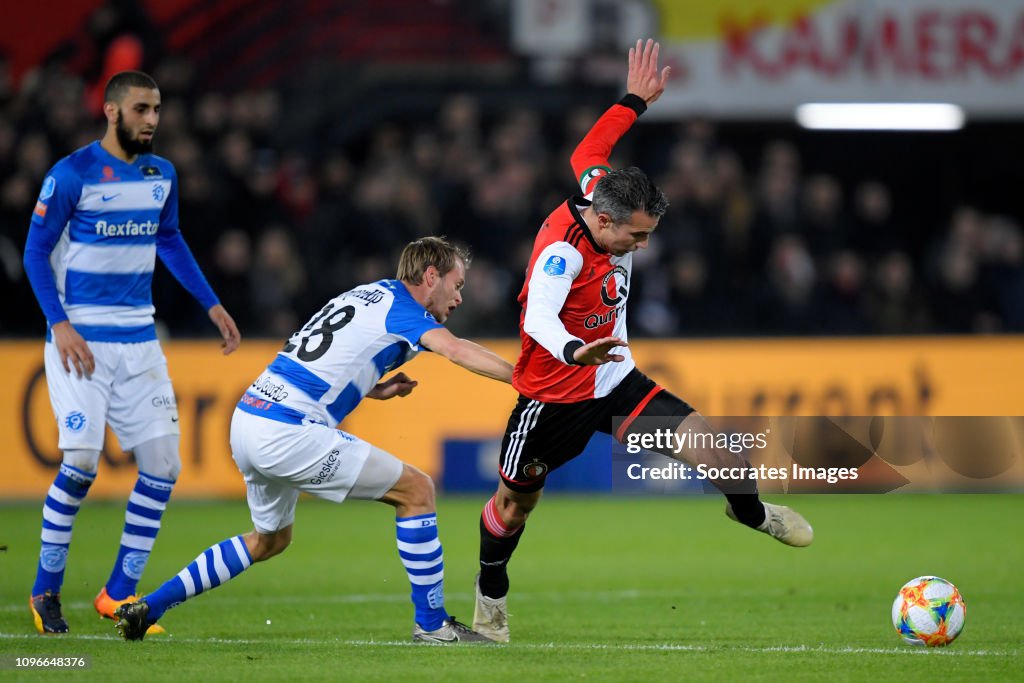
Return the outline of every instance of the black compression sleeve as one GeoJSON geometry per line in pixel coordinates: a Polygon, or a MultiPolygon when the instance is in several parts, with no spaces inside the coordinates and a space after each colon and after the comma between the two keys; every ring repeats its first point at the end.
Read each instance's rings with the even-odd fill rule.
{"type": "Polygon", "coordinates": [[[634,94],[631,93],[624,96],[618,103],[635,111],[638,116],[642,115],[647,109],[647,104],[642,98],[634,94]]]}
{"type": "Polygon", "coordinates": [[[584,345],[582,341],[576,340],[572,340],[566,344],[563,350],[563,357],[566,363],[570,365],[581,365],[574,359],[573,355],[576,350],[584,345]]]}

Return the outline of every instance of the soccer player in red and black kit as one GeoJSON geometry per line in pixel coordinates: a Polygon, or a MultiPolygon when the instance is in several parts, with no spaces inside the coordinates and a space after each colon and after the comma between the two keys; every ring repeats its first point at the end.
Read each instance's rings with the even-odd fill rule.
{"type": "MultiPolygon", "coordinates": [[[[686,403],[648,378],[635,367],[626,340],[626,307],[634,250],[646,247],[668,205],[666,196],[636,167],[613,171],[607,161],[616,142],[663,92],[670,68],[658,69],[659,45],[650,40],[630,49],[626,96],[604,113],[575,150],[570,161],[585,197],[572,197],[550,214],[537,235],[519,300],[523,310],[520,325],[522,350],[514,371],[513,385],[521,395],[510,417],[502,443],[500,478],[496,494],[485,504],[481,517],[480,573],[477,582],[474,630],[502,643],[509,640],[506,603],[509,584],[506,565],[524,533],[526,519],[539,501],[547,474],[578,455],[596,431],[613,433],[613,416],[624,417],[613,436],[622,442],[638,418],[657,418],[680,433],[710,431],[704,419],[686,403]]],[[[727,496],[727,516],[792,546],[807,546],[814,532],[804,518],[789,508],[760,502],[754,482],[712,481],[727,496]]],[[[665,450],[665,455],[710,467],[748,467],[745,459],[724,449],[709,448],[681,453],[665,450]]]]}

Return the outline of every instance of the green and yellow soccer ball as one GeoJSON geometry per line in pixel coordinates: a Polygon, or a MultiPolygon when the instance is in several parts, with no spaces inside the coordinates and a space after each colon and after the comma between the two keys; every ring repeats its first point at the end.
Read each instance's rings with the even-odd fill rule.
{"type": "Polygon", "coordinates": [[[933,576],[920,576],[906,583],[900,590],[892,606],[892,622],[897,632],[905,642],[912,645],[934,647],[947,645],[955,640],[963,629],[967,607],[957,587],[947,580],[933,576]]]}

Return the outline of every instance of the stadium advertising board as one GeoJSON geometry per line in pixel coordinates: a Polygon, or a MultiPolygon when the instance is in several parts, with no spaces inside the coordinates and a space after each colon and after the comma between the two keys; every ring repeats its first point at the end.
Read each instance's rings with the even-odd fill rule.
{"type": "Polygon", "coordinates": [[[663,61],[672,66],[677,86],[669,89],[647,116],[670,118],[685,112],[739,118],[770,116],[791,117],[796,106],[808,102],[945,102],[961,105],[969,116],[999,118],[1024,112],[1024,3],[999,0],[786,0],[710,1],[697,3],[657,0],[663,61]]]}
{"type": "MultiPolygon", "coordinates": [[[[784,416],[855,415],[1024,416],[1024,397],[1020,393],[1024,337],[964,338],[642,341],[631,344],[639,367],[708,415],[784,416]]],[[[428,352],[403,369],[420,384],[410,397],[385,401],[366,400],[341,426],[439,478],[445,440],[499,439],[516,396],[510,387],[460,370],[428,352]]],[[[182,474],[175,495],[185,497],[242,496],[245,488],[228,451],[228,425],[237,400],[278,349],[277,343],[248,341],[235,354],[223,359],[213,342],[172,342],[165,345],[181,423],[182,474]]],[[[12,394],[0,413],[0,432],[7,450],[5,476],[0,479],[0,499],[37,499],[47,491],[60,458],[42,364],[41,342],[8,342],[0,346],[0,366],[12,394]]],[[[123,497],[135,481],[135,469],[110,432],[93,496],[123,497]]],[[[514,341],[488,343],[506,358],[514,359],[519,345],[514,341]]]]}

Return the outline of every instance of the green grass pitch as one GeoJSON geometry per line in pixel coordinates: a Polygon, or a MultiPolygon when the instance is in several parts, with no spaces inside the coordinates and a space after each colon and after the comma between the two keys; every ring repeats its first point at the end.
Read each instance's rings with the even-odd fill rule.
{"type": "MultiPolygon", "coordinates": [[[[35,571],[42,503],[0,505],[0,578],[0,661],[16,656],[90,655],[91,669],[77,672],[2,671],[2,680],[74,679],[200,681],[368,680],[535,681],[592,680],[859,680],[1024,680],[1024,495],[775,496],[803,512],[816,528],[816,542],[807,549],[791,549],[725,519],[720,497],[641,499],[549,496],[537,510],[510,567],[512,645],[482,648],[417,646],[409,642],[412,624],[407,582],[396,553],[391,509],[381,504],[354,502],[339,506],[306,499],[299,502],[293,545],[280,557],[255,567],[232,582],[170,611],[161,622],[171,635],[127,644],[92,610],[91,600],[107,578],[119,538],[123,508],[120,504],[86,502],[76,522],[63,599],[72,634],[45,638],[35,634],[26,603],[35,571]],[[921,650],[901,644],[890,623],[890,604],[902,583],[920,574],[936,574],[957,583],[967,602],[966,628],[958,640],[947,648],[921,650]]],[[[245,502],[193,503],[173,500],[141,587],[150,591],[210,545],[250,527],[245,502]]],[[[440,499],[440,531],[445,550],[448,610],[470,622],[481,497],[440,499]]]]}

